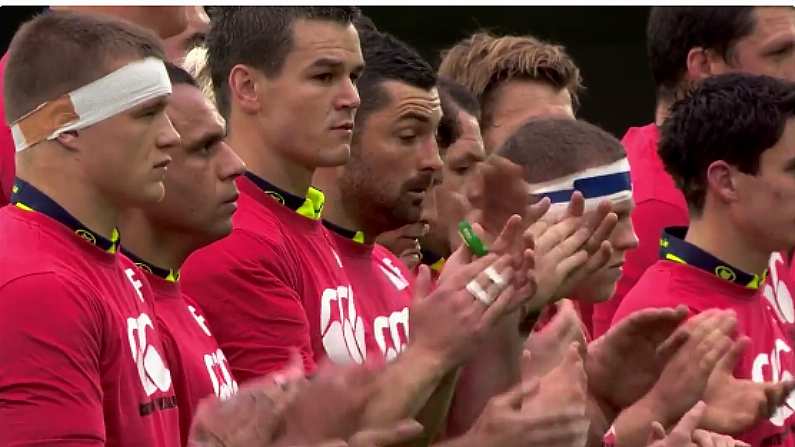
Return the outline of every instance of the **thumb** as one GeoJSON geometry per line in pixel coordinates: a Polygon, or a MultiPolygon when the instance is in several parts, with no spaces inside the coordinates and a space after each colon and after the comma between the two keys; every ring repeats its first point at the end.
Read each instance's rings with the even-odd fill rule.
{"type": "Polygon", "coordinates": [[[413,297],[413,301],[418,301],[423,300],[430,295],[432,286],[430,267],[421,263],[418,268],[418,272],[414,284],[413,297]]]}
{"type": "Polygon", "coordinates": [[[743,353],[750,343],[750,338],[746,336],[742,336],[736,340],[731,348],[723,357],[719,362],[718,367],[723,371],[732,374],[743,353]]]}
{"type": "Polygon", "coordinates": [[[702,418],[706,408],[706,404],[702,401],[700,401],[695,405],[681,418],[679,422],[673,430],[673,431],[684,437],[684,439],[690,439],[693,432],[698,426],[702,418]]]}
{"type": "Polygon", "coordinates": [[[666,435],[664,428],[659,422],[655,421],[651,423],[651,427],[649,437],[647,444],[651,444],[657,441],[665,440],[664,439],[666,435]]]}
{"type": "Polygon", "coordinates": [[[521,408],[522,401],[538,392],[539,388],[539,381],[533,377],[533,379],[525,380],[521,382],[503,396],[504,398],[503,403],[511,408],[517,409],[521,408]]]}

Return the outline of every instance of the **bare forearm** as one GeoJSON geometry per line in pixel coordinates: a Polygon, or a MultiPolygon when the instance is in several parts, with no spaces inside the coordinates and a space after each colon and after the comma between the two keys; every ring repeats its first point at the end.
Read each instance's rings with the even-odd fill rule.
{"type": "Polygon", "coordinates": [[[363,421],[365,426],[381,426],[398,421],[402,419],[416,416],[425,405],[440,383],[442,379],[452,368],[442,357],[411,346],[385,368],[378,379],[379,383],[377,395],[370,401],[365,412],[363,421]]]}
{"type": "Polygon", "coordinates": [[[616,419],[614,423],[616,441],[615,447],[645,447],[649,438],[652,422],[657,421],[667,428],[675,421],[668,420],[659,407],[647,396],[622,411],[616,419]]]}
{"type": "Polygon", "coordinates": [[[521,377],[521,354],[524,341],[518,332],[518,323],[519,313],[505,317],[505,320],[489,339],[485,341],[471,361],[463,367],[456,389],[454,398],[448,418],[447,432],[448,436],[457,436],[466,432],[477,419],[488,401],[494,396],[503,393],[519,381],[521,377]]]}

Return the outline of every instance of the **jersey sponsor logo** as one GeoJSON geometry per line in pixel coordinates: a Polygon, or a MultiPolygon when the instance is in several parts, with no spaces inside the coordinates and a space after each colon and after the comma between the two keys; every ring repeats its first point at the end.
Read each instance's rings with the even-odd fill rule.
{"type": "Polygon", "coordinates": [[[238,384],[232,377],[229,371],[228,363],[222,350],[219,347],[215,352],[204,355],[204,362],[208,372],[213,388],[214,394],[221,399],[227,399],[238,392],[238,384]]]}
{"type": "Polygon", "coordinates": [[[125,271],[126,276],[135,290],[138,297],[141,302],[144,302],[144,298],[141,290],[143,287],[143,283],[135,277],[135,271],[131,268],[126,268],[125,271]]]}
{"type": "Polygon", "coordinates": [[[405,349],[409,334],[409,308],[405,307],[400,311],[394,312],[388,316],[380,316],[375,318],[373,325],[374,336],[377,343],[386,360],[390,361],[396,358],[405,349]],[[391,340],[391,345],[387,347],[387,334],[389,342],[391,340]]]}
{"type": "Polygon", "coordinates": [[[780,322],[788,324],[795,323],[795,309],[793,305],[792,295],[783,278],[787,274],[785,261],[780,253],[776,252],[771,255],[769,266],[769,271],[770,277],[763,290],[763,294],[770,304],[774,311],[780,322]],[[779,267],[782,271],[783,275],[779,275],[779,267]]]}
{"type": "Polygon", "coordinates": [[[188,305],[187,307],[190,313],[196,321],[204,333],[208,336],[212,336],[206,324],[206,321],[204,317],[198,314],[196,309],[193,305],[188,305]]]}
{"type": "Polygon", "coordinates": [[[379,267],[386,276],[399,292],[405,289],[409,286],[409,283],[402,274],[401,270],[393,264],[391,259],[387,258],[383,258],[379,267]]]}
{"type": "Polygon", "coordinates": [[[366,358],[366,351],[364,331],[364,324],[356,309],[352,288],[348,286],[339,286],[335,288],[328,288],[323,291],[321,298],[321,331],[323,346],[329,358],[336,363],[346,364],[355,363],[363,363],[366,358]],[[338,319],[332,320],[332,306],[336,307],[338,319]]]}
{"type": "MultiPolygon", "coordinates": [[[[771,381],[775,382],[792,380],[793,376],[790,371],[785,370],[782,364],[782,354],[789,354],[793,351],[786,342],[778,338],[774,342],[773,350],[769,353],[760,353],[754,359],[752,365],[752,381],[760,383],[771,381]]],[[[782,427],[784,423],[795,411],[795,396],[791,395],[787,400],[785,405],[778,408],[769,420],[775,426],[782,427]]]]}
{"type": "Polygon", "coordinates": [[[141,313],[137,318],[127,318],[127,333],[131,351],[143,389],[148,397],[157,391],[166,392],[171,388],[172,379],[168,368],[156,348],[148,343],[147,336],[147,327],[154,331],[151,318],[145,313],[141,313]]]}

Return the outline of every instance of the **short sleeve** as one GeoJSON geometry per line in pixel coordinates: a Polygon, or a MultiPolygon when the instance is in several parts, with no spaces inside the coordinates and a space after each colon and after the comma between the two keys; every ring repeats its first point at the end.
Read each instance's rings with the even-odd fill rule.
{"type": "Polygon", "coordinates": [[[301,355],[307,372],[314,371],[315,366],[310,334],[310,325],[300,297],[294,284],[295,280],[286,264],[288,257],[276,244],[244,230],[236,229],[230,236],[191,255],[180,273],[185,293],[193,298],[202,308],[213,332],[231,367],[234,377],[241,383],[281,369],[289,362],[291,352],[296,348],[301,355]]]}
{"type": "Polygon", "coordinates": [[[98,302],[89,293],[51,273],[27,275],[0,286],[0,357],[2,364],[0,371],[0,418],[3,428],[0,432],[0,446],[40,445],[73,446],[104,445],[105,435],[100,367],[104,319],[98,302]]]}

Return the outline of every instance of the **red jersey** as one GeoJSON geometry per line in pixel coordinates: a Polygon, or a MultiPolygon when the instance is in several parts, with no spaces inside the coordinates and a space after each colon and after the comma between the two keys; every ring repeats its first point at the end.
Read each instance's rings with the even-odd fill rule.
{"type": "Polygon", "coordinates": [[[10,128],[7,124],[2,97],[4,89],[4,74],[8,53],[6,53],[0,60],[0,206],[7,204],[10,200],[12,186],[15,175],[15,154],[16,152],[10,128]]]}
{"type": "Polygon", "coordinates": [[[279,370],[288,363],[292,349],[297,348],[302,356],[307,373],[313,371],[318,361],[327,357],[336,362],[362,362],[366,355],[365,347],[357,343],[364,328],[358,321],[351,288],[340,259],[319,219],[323,194],[314,189],[308,198],[298,197],[281,190],[250,173],[236,179],[240,195],[231,235],[193,253],[182,268],[181,280],[184,290],[202,306],[221,347],[226,354],[235,377],[242,382],[279,370]]]}
{"type": "MultiPolygon", "coordinates": [[[[749,335],[752,343],[744,353],[734,373],[737,378],[749,378],[757,382],[779,381],[792,378],[795,371],[795,356],[792,351],[793,342],[789,328],[793,320],[791,295],[787,292],[776,292],[766,284],[758,290],[725,280],[711,273],[693,266],[664,260],[660,260],[649,269],[622,302],[615,316],[614,323],[643,308],[673,307],[679,304],[687,304],[691,315],[713,308],[732,309],[736,312],[738,321],[738,333],[749,335]]],[[[760,423],[737,438],[756,446],[795,446],[795,436],[793,432],[795,397],[791,397],[771,418],[760,423]]],[[[776,268],[773,261],[770,268],[776,268]]],[[[772,270],[769,279],[774,275],[772,270]]]]}
{"type": "MultiPolygon", "coordinates": [[[[0,418],[3,428],[0,432],[0,445],[123,446],[179,446],[177,404],[151,306],[151,292],[141,272],[126,257],[87,242],[99,236],[86,229],[75,230],[44,213],[41,201],[34,202],[22,201],[36,212],[9,204],[0,210],[0,344],[3,366],[0,371],[0,418]]],[[[39,193],[27,185],[25,193],[39,193]]]]}
{"type": "Polygon", "coordinates": [[[608,329],[615,313],[624,297],[633,287],[647,268],[657,261],[660,236],[664,228],[675,226],[687,226],[689,221],[687,205],[683,195],[676,187],[672,178],[665,170],[657,152],[657,148],[660,136],[657,126],[653,123],[646,126],[630,128],[622,139],[622,143],[625,147],[632,174],[632,191],[635,207],[631,216],[634,229],[639,241],[638,249],[627,252],[622,274],[618,282],[616,290],[611,300],[593,305],[592,327],[594,337],[599,337],[608,329]]]}
{"type": "MultiPolygon", "coordinates": [[[[412,274],[400,260],[386,248],[378,244],[366,244],[356,241],[355,233],[325,222],[329,235],[334,243],[350,282],[355,300],[351,299],[357,316],[354,328],[363,325],[363,336],[356,340],[370,355],[377,346],[379,355],[385,360],[390,361],[403,351],[408,343],[409,325],[409,307],[412,297],[412,274]]],[[[355,336],[359,337],[358,333],[354,331],[355,336]]]]}
{"type": "Polygon", "coordinates": [[[171,370],[179,411],[179,421],[182,445],[187,445],[191,422],[200,400],[212,394],[222,399],[229,398],[238,391],[238,384],[231,375],[229,366],[223,352],[210,331],[206,320],[198,304],[182,292],[179,282],[158,273],[161,269],[131,257],[144,272],[153,290],[157,315],[157,330],[161,332],[164,343],[165,356],[171,370]]]}

